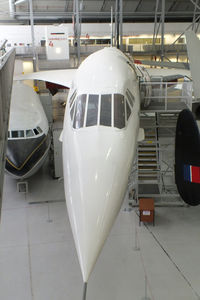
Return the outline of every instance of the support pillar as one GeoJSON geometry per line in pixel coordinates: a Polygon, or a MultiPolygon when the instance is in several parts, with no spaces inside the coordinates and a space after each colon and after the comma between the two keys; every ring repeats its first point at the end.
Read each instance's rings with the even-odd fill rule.
{"type": "Polygon", "coordinates": [[[33,10],[32,0],[29,0],[29,5],[30,17],[31,31],[32,43],[33,59],[33,69],[35,73],[37,70],[37,58],[36,51],[35,42],[34,29],[34,25],[33,10]]]}
{"type": "Polygon", "coordinates": [[[76,50],[77,56],[77,66],[79,66],[80,62],[80,37],[81,33],[80,26],[80,15],[79,4],[79,0],[74,0],[74,45],[77,51],[76,50]]]}
{"type": "Polygon", "coordinates": [[[161,61],[165,60],[164,59],[164,41],[165,27],[164,29],[165,21],[165,0],[162,0],[162,9],[161,18],[162,22],[161,31],[161,61]]]}

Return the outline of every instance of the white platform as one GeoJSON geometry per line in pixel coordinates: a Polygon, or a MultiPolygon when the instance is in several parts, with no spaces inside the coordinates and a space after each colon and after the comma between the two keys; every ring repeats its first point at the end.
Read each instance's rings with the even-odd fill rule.
{"type": "MultiPolygon", "coordinates": [[[[77,257],[73,241],[64,200],[63,182],[51,179],[45,166],[39,173],[29,180],[29,194],[25,195],[16,192],[16,182],[6,176],[5,182],[2,219],[0,230],[0,300],[82,300],[82,280],[77,257]]],[[[144,285],[144,274],[147,274],[149,283],[148,296],[153,300],[196,300],[200,294],[200,207],[192,208],[156,208],[156,223],[155,228],[151,225],[138,227],[138,217],[132,212],[123,211],[128,206],[125,202],[95,267],[94,271],[89,281],[88,286],[87,300],[140,300],[145,296],[144,285]],[[135,251],[135,225],[139,236],[140,251],[135,251]]]]}

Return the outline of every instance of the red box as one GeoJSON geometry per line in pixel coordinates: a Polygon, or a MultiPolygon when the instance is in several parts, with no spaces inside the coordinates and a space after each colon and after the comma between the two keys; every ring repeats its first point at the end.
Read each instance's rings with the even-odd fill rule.
{"type": "Polygon", "coordinates": [[[154,226],[155,224],[155,214],[154,203],[154,199],[152,198],[140,198],[139,201],[139,224],[141,224],[141,222],[149,222],[153,223],[154,226]]]}

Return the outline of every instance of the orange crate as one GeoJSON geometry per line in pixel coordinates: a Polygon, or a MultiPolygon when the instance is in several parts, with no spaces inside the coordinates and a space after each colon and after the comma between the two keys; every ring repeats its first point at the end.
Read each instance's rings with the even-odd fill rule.
{"type": "Polygon", "coordinates": [[[153,223],[154,226],[155,224],[155,214],[154,203],[154,199],[152,198],[140,198],[139,201],[139,224],[141,224],[141,222],[149,222],[153,223]]]}

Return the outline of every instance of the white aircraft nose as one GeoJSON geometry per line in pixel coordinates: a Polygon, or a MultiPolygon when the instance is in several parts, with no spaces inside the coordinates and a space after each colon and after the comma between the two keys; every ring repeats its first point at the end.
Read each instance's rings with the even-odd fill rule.
{"type": "Polygon", "coordinates": [[[70,145],[63,141],[65,182],[65,189],[68,211],[77,251],[82,272],[84,282],[87,282],[99,254],[107,237],[113,223],[122,203],[127,184],[129,171],[133,153],[127,154],[127,145],[123,134],[117,133],[110,128],[106,132],[103,128],[97,135],[97,131],[93,136],[90,130],[90,136],[87,140],[87,130],[70,136],[70,145]]]}

